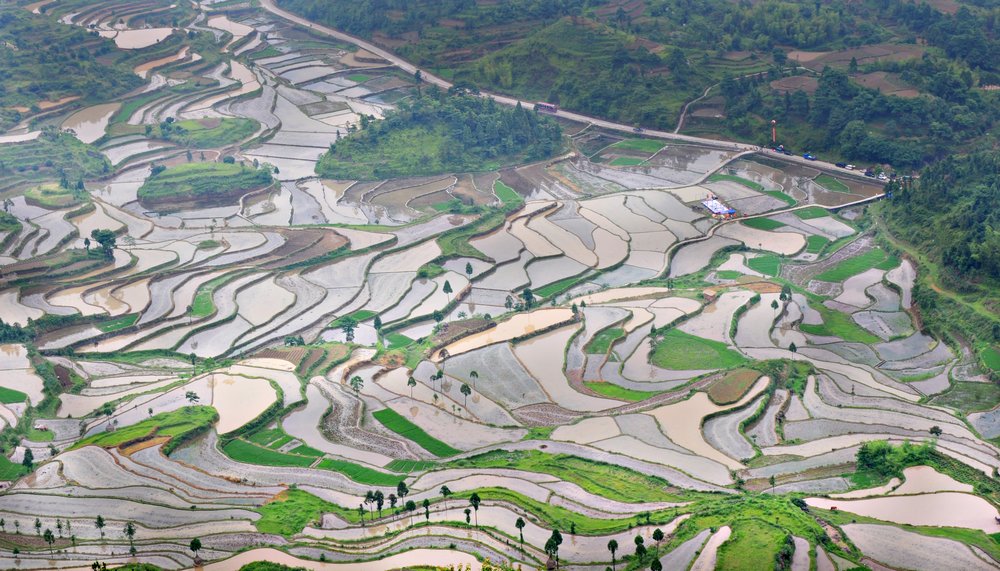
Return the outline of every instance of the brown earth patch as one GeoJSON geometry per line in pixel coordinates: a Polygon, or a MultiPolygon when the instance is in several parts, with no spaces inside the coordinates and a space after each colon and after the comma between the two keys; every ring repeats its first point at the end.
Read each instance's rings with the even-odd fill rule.
{"type": "Polygon", "coordinates": [[[919,91],[903,82],[899,75],[881,71],[851,77],[853,81],[865,87],[877,90],[884,95],[894,95],[900,97],[911,98],[919,96],[919,91]]]}
{"type": "Polygon", "coordinates": [[[160,436],[137,442],[130,443],[124,447],[119,447],[119,451],[125,456],[129,456],[142,450],[166,443],[171,439],[169,436],[160,436]]]}
{"type": "Polygon", "coordinates": [[[772,81],[769,85],[775,90],[781,92],[788,92],[803,91],[809,94],[814,94],[818,87],[818,79],[810,76],[791,76],[772,81]]]}
{"type": "Polygon", "coordinates": [[[710,399],[715,403],[721,405],[729,404],[738,401],[761,376],[760,372],[755,370],[738,368],[728,372],[719,378],[708,387],[706,392],[710,399]]]}

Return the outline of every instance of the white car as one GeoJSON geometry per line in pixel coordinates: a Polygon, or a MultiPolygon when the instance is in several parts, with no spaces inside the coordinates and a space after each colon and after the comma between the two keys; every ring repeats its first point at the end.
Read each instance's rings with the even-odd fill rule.
{"type": "Polygon", "coordinates": [[[848,170],[853,170],[856,168],[855,165],[849,164],[847,164],[844,168],[848,170]]]}
{"type": "Polygon", "coordinates": [[[885,173],[880,173],[877,175],[877,179],[882,181],[886,181],[890,179],[889,178],[885,173]]]}

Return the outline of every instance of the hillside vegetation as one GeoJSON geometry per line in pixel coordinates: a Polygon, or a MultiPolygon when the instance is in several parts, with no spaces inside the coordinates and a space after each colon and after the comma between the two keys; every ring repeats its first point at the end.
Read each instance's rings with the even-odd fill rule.
{"type": "Polygon", "coordinates": [[[128,66],[98,61],[99,57],[118,52],[113,41],[87,32],[82,27],[64,25],[44,16],[36,15],[13,5],[0,6],[0,131],[7,129],[26,115],[35,113],[45,107],[44,102],[57,101],[66,97],[78,97],[84,100],[116,97],[142,84],[143,80],[136,76],[128,66]]]}
{"type": "Polygon", "coordinates": [[[71,182],[94,178],[110,172],[110,161],[94,147],[81,142],[71,135],[50,129],[45,131],[35,140],[18,143],[0,144],[0,181],[8,182],[46,180],[58,180],[63,176],[71,182]]]}
{"type": "Polygon", "coordinates": [[[142,204],[149,207],[166,208],[179,208],[185,205],[216,206],[236,203],[240,195],[253,190],[265,187],[273,183],[273,179],[269,170],[264,168],[254,168],[236,164],[218,163],[188,163],[167,168],[157,172],[148,178],[138,192],[138,198],[142,204]]]}
{"type": "Polygon", "coordinates": [[[378,179],[449,172],[491,170],[508,164],[550,157],[561,148],[561,130],[555,122],[530,110],[499,105],[492,100],[466,95],[449,95],[430,89],[428,94],[413,101],[401,103],[397,111],[390,112],[383,121],[363,121],[361,130],[337,141],[321,159],[316,170],[321,176],[338,179],[378,179]]]}

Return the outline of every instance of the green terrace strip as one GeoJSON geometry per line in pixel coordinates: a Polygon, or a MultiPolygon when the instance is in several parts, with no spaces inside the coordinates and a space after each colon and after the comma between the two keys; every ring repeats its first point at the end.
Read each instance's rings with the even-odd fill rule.
{"type": "Polygon", "coordinates": [[[603,330],[596,334],[587,344],[584,348],[585,352],[591,354],[606,354],[614,342],[625,335],[624,329],[615,327],[603,330]]]}
{"type": "Polygon", "coordinates": [[[373,412],[372,416],[390,430],[414,442],[432,454],[442,458],[457,455],[460,451],[429,435],[422,429],[393,410],[387,408],[373,412]]]}
{"type": "Polygon", "coordinates": [[[134,314],[128,314],[117,317],[111,320],[102,322],[97,324],[97,328],[106,333],[120,330],[134,325],[139,319],[140,315],[138,313],[134,314]]]}
{"type": "Polygon", "coordinates": [[[735,280],[744,275],[740,272],[735,270],[716,270],[715,275],[718,279],[725,280],[735,280]]]}
{"type": "Polygon", "coordinates": [[[617,157],[609,163],[612,166],[636,166],[640,165],[645,162],[645,159],[642,159],[630,157],[617,157]]]}
{"type": "Polygon", "coordinates": [[[287,453],[275,450],[291,441],[280,439],[265,447],[237,438],[226,443],[222,448],[224,453],[234,460],[250,464],[287,467],[311,467],[340,473],[361,484],[381,486],[395,486],[401,477],[394,474],[380,471],[346,461],[324,458],[324,453],[307,446],[301,445],[287,453]]]}
{"type": "Polygon", "coordinates": [[[815,178],[815,182],[827,189],[836,192],[849,193],[851,192],[850,188],[842,182],[828,174],[822,174],[815,178]]]}
{"type": "Polygon", "coordinates": [[[588,278],[581,276],[574,276],[557,281],[546,285],[533,291],[535,296],[541,298],[549,298],[568,290],[577,283],[588,278]]]}
{"type": "MultiPolygon", "coordinates": [[[[448,467],[476,469],[505,468],[550,475],[578,485],[590,493],[610,499],[627,503],[646,502],[679,502],[689,500],[689,494],[680,495],[669,491],[670,485],[664,480],[624,467],[563,454],[551,454],[535,450],[521,450],[515,451],[493,450],[482,454],[449,462],[448,467]]],[[[539,427],[547,430],[540,430],[538,436],[544,438],[551,432],[551,427],[539,427]]]]}
{"type": "Polygon", "coordinates": [[[353,510],[347,510],[299,489],[292,488],[279,494],[269,502],[256,509],[262,516],[255,523],[256,528],[263,533],[271,533],[289,537],[302,531],[306,526],[316,525],[324,513],[334,513],[352,522],[357,521],[357,513],[353,510]]]}
{"type": "Polygon", "coordinates": [[[610,382],[592,381],[585,381],[584,385],[589,389],[600,395],[615,399],[633,402],[637,402],[645,400],[660,393],[653,391],[640,391],[623,387],[610,382]]]}
{"type": "Polygon", "coordinates": [[[796,205],[797,201],[793,198],[787,194],[781,191],[777,190],[767,190],[763,192],[772,197],[785,202],[788,206],[792,207],[796,205]]]}
{"type": "Polygon", "coordinates": [[[826,209],[816,206],[811,206],[792,211],[796,216],[803,220],[819,218],[831,215],[826,209]]]}
{"type": "Polygon", "coordinates": [[[153,438],[164,437],[184,441],[184,437],[199,434],[211,427],[218,419],[218,415],[214,408],[207,406],[181,407],[171,412],[161,413],[130,426],[120,428],[113,431],[95,434],[79,441],[70,448],[75,449],[89,445],[93,445],[109,448],[136,443],[153,438]]]}
{"type": "Polygon", "coordinates": [[[4,455],[0,455],[0,481],[12,481],[22,476],[29,471],[27,468],[20,464],[16,464],[12,462],[4,455]]]}
{"type": "Polygon", "coordinates": [[[414,460],[405,460],[397,459],[392,461],[385,467],[394,472],[405,474],[429,470],[437,466],[437,463],[432,461],[414,460]]]}
{"type": "Polygon", "coordinates": [[[768,231],[774,230],[785,226],[785,224],[781,222],[768,218],[752,218],[742,221],[743,224],[751,228],[768,231]]]}
{"type": "Polygon", "coordinates": [[[240,196],[250,191],[266,187],[274,183],[270,170],[263,168],[254,168],[237,164],[196,162],[172,166],[151,175],[138,191],[138,199],[144,206],[169,210],[177,210],[187,206],[236,204],[240,196]]]}
{"type": "Polygon", "coordinates": [[[758,192],[764,192],[765,190],[764,186],[756,182],[734,175],[720,174],[716,173],[708,177],[707,182],[718,182],[727,181],[736,183],[742,185],[758,192]]]}
{"type": "Polygon", "coordinates": [[[23,403],[27,401],[27,395],[23,392],[5,387],[0,387],[0,403],[6,404],[23,403]]]}
{"type": "Polygon", "coordinates": [[[45,131],[35,140],[0,145],[0,180],[22,181],[59,180],[63,174],[68,181],[74,184],[81,179],[88,180],[108,174],[111,170],[111,165],[107,158],[94,147],[83,143],[70,134],[45,131]]]}
{"type": "Polygon", "coordinates": [[[993,347],[983,349],[982,354],[983,361],[985,365],[994,371],[1000,371],[1000,349],[993,347]]]}
{"type": "Polygon", "coordinates": [[[936,406],[943,406],[955,409],[964,413],[983,411],[991,409],[1000,401],[1000,386],[994,383],[966,382],[955,382],[950,389],[932,398],[929,402],[936,406]]]}
{"type": "Polygon", "coordinates": [[[855,342],[869,344],[879,343],[883,340],[857,325],[849,315],[827,307],[822,302],[822,297],[809,295],[810,306],[820,313],[823,323],[818,325],[802,323],[799,327],[802,332],[819,336],[835,336],[849,342],[855,342]]]}
{"type": "Polygon", "coordinates": [[[651,357],[651,363],[663,369],[680,370],[722,369],[738,366],[746,362],[746,358],[731,349],[724,343],[695,336],[676,329],[670,329],[656,345],[651,357]]]}
{"type": "Polygon", "coordinates": [[[49,430],[42,430],[33,428],[28,431],[26,436],[28,440],[36,442],[50,442],[54,440],[54,433],[49,430]]]}
{"type": "Polygon", "coordinates": [[[629,150],[645,152],[652,154],[657,152],[663,148],[667,144],[663,141],[652,139],[644,139],[635,138],[631,139],[626,139],[613,144],[610,148],[625,150],[629,150]]]}
{"type": "Polygon", "coordinates": [[[509,186],[498,179],[495,181],[493,189],[496,196],[505,206],[513,206],[524,202],[524,199],[515,191],[509,186]]]}
{"type": "Polygon", "coordinates": [[[213,279],[199,286],[191,305],[189,315],[194,318],[201,318],[209,316],[215,311],[215,307],[213,297],[214,293],[219,287],[240,276],[243,272],[234,272],[213,279]]]}
{"type": "Polygon", "coordinates": [[[844,260],[835,266],[815,276],[815,280],[831,282],[840,282],[871,269],[889,270],[899,265],[900,260],[881,249],[876,248],[859,255],[844,260]]]}
{"type": "Polygon", "coordinates": [[[349,319],[354,321],[355,324],[360,323],[371,318],[375,317],[376,313],[370,310],[359,310],[347,315],[338,317],[331,322],[329,326],[331,328],[338,328],[349,319]]]}

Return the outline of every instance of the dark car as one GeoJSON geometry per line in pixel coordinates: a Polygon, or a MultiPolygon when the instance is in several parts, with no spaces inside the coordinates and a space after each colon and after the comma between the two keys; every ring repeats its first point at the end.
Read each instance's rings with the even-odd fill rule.
{"type": "Polygon", "coordinates": [[[847,164],[842,162],[837,162],[839,163],[835,163],[835,166],[842,168],[846,168],[847,164]]]}

